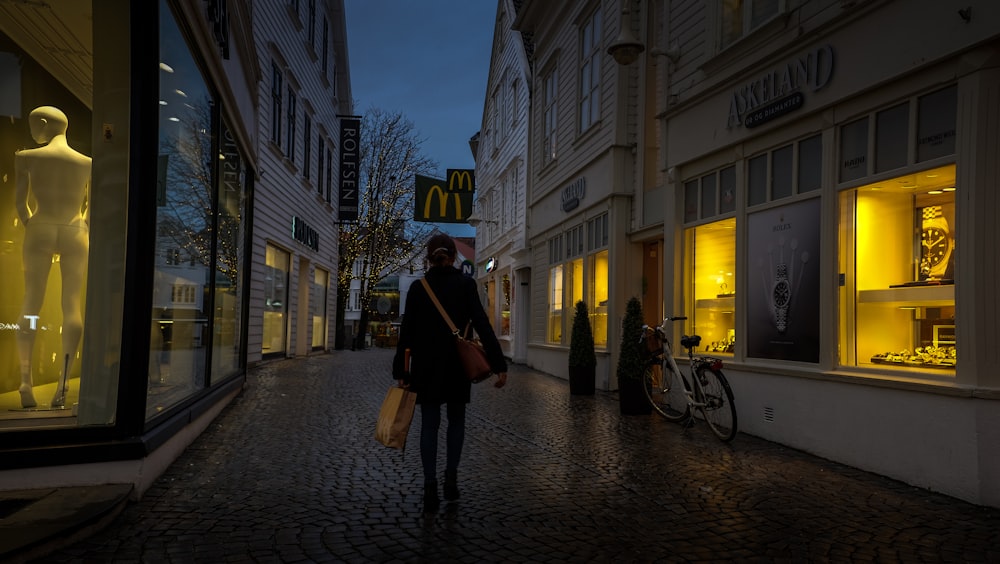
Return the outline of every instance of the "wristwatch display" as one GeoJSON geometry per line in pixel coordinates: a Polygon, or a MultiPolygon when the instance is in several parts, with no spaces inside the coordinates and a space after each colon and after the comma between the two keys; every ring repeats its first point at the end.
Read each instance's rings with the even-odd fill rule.
{"type": "Polygon", "coordinates": [[[943,216],[941,206],[929,206],[922,209],[920,273],[920,279],[938,279],[945,277],[953,247],[952,240],[947,219],[943,216]]]}
{"type": "Polygon", "coordinates": [[[779,333],[784,333],[787,328],[788,309],[791,296],[791,290],[788,279],[787,265],[784,262],[777,264],[775,281],[773,286],[771,298],[775,325],[779,333]]]}

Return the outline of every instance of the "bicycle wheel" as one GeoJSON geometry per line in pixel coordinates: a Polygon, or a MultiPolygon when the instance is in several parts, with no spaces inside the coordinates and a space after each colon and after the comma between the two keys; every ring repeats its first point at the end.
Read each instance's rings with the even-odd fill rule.
{"type": "Polygon", "coordinates": [[[644,376],[644,390],[653,408],[669,421],[680,421],[688,417],[690,413],[685,390],[690,389],[688,382],[680,375],[675,374],[667,369],[662,361],[650,363],[647,367],[644,376]]]}
{"type": "Polygon", "coordinates": [[[737,415],[732,392],[727,380],[721,371],[711,369],[707,365],[697,369],[697,376],[700,380],[705,395],[704,400],[705,405],[697,407],[706,422],[719,439],[725,442],[732,440],[737,432],[737,415]]]}

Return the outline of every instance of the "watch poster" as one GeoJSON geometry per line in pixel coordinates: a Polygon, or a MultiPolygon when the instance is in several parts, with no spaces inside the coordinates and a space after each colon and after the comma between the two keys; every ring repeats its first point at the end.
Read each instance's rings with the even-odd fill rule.
{"type": "Polygon", "coordinates": [[[820,304],[819,272],[820,268],[820,198],[813,198],[792,204],[751,214],[748,219],[748,289],[747,310],[748,319],[747,344],[749,357],[809,362],[819,362],[820,304]]]}

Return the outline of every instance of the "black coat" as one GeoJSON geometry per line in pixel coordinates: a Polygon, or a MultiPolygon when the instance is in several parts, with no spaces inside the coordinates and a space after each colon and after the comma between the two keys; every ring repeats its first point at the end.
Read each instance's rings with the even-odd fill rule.
{"type": "MultiPolygon", "coordinates": [[[[454,335],[430,298],[420,280],[411,283],[407,296],[397,349],[393,364],[393,377],[408,382],[411,391],[417,392],[417,403],[469,402],[471,384],[464,375],[457,355],[454,335]],[[407,375],[404,370],[404,350],[411,349],[411,371],[407,375]]],[[[464,330],[470,320],[485,349],[493,373],[507,372],[507,365],[498,340],[478,297],[477,283],[451,266],[437,266],[428,270],[425,277],[458,330],[464,330]]]]}

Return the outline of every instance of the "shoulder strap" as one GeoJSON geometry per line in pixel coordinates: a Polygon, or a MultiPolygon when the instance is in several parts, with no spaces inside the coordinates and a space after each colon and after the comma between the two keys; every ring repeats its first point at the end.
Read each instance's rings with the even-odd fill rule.
{"type": "Polygon", "coordinates": [[[421,278],[421,281],[425,288],[429,296],[448,325],[453,333],[458,336],[459,332],[458,330],[441,304],[433,291],[426,278],[421,278]]]}

